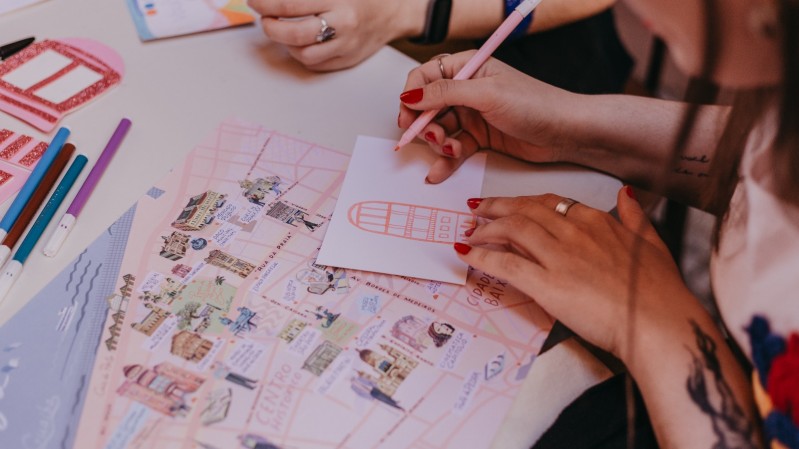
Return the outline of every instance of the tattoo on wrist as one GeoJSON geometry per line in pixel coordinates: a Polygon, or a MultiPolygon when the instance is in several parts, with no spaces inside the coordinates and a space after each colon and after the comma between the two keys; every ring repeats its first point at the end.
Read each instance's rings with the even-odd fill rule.
{"type": "Polygon", "coordinates": [[[698,171],[698,172],[693,171],[682,167],[677,167],[673,169],[673,172],[677,174],[690,176],[695,177],[704,178],[709,176],[707,172],[698,171]]]}
{"type": "Polygon", "coordinates": [[[679,157],[680,161],[691,162],[695,162],[705,164],[710,162],[710,159],[706,156],[708,155],[692,156],[684,156],[684,155],[679,157]]]}
{"type": "Polygon", "coordinates": [[[753,426],[747,417],[723,375],[721,365],[716,354],[716,344],[712,338],[703,331],[695,321],[689,320],[694,332],[698,353],[688,347],[692,357],[691,373],[686,382],[687,391],[693,402],[698,406],[702,413],[710,418],[717,441],[713,446],[714,449],[755,449],[760,446],[754,443],[755,437],[753,426]]]}

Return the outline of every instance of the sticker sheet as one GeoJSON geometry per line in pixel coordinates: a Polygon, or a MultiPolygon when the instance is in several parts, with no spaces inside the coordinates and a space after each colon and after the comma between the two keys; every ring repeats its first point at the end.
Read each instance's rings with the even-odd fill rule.
{"type": "MultiPolygon", "coordinates": [[[[56,415],[55,409],[81,416],[77,429],[56,424],[38,430],[41,439],[80,449],[187,448],[488,448],[553,322],[536,304],[501,279],[471,270],[465,286],[325,266],[315,260],[349,162],[348,154],[304,142],[255,125],[230,120],[138,201],[126,228],[114,231],[114,237],[125,236],[124,245],[115,245],[112,268],[117,273],[103,305],[108,311],[102,328],[55,362],[70,371],[76,353],[89,354],[94,367],[56,399],[45,393],[30,397],[43,415],[56,415]]],[[[72,309],[64,311],[64,330],[87,322],[86,308],[97,304],[77,295],[72,309]]],[[[8,334],[8,373],[23,366],[26,345],[8,334]]],[[[60,277],[67,282],[89,282],[95,268],[77,265],[60,277]]],[[[24,419],[21,408],[0,399],[0,409],[9,423],[24,419]]],[[[14,377],[14,388],[37,388],[14,377]]]]}
{"type": "Polygon", "coordinates": [[[127,4],[141,41],[146,41],[225,28],[254,23],[255,15],[247,6],[245,0],[126,0],[127,4]]]}

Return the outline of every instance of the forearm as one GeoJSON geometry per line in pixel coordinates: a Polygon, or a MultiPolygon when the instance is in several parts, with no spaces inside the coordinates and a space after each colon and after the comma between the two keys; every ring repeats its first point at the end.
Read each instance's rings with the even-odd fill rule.
{"type": "Polygon", "coordinates": [[[706,314],[698,313],[692,318],[681,317],[678,323],[650,323],[651,329],[636,329],[636,348],[633,359],[628,361],[628,366],[642,393],[657,438],[662,448],[708,448],[715,447],[747,449],[761,448],[760,438],[747,376],[737,363],[717,328],[706,314]],[[661,330],[672,327],[672,332],[661,330]]]}
{"type": "MultiPolygon", "coordinates": [[[[453,0],[448,38],[455,39],[476,39],[485,38],[491,34],[504,19],[504,0],[453,0]]],[[[547,30],[592,16],[606,9],[614,4],[616,0],[543,0],[535,11],[535,18],[527,33],[533,33],[547,30]]]]}
{"type": "Polygon", "coordinates": [[[672,153],[688,105],[681,103],[640,97],[620,95],[579,96],[564,126],[574,127],[560,130],[562,134],[569,137],[566,149],[560,152],[559,159],[599,170],[613,175],[629,183],[699,207],[701,194],[709,184],[710,179],[708,175],[718,141],[723,131],[729,108],[721,106],[703,106],[699,108],[694,123],[694,127],[680,156],[674,161],[672,153]]]}

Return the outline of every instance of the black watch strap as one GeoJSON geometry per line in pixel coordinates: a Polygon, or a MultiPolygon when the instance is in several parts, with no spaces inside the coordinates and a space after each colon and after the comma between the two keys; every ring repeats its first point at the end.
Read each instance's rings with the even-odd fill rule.
{"type": "Polygon", "coordinates": [[[452,4],[452,0],[430,0],[428,7],[424,31],[422,35],[418,37],[409,39],[411,42],[419,44],[436,44],[444,41],[448,32],[452,4]]]}

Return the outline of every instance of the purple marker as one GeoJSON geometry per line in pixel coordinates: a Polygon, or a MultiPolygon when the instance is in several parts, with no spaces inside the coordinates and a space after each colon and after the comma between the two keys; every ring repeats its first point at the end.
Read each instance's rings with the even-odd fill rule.
{"type": "Polygon", "coordinates": [[[57,227],[43,250],[44,255],[50,257],[54,257],[57,253],[73,227],[79,214],[93,191],[120,145],[131,125],[131,121],[127,118],[123,118],[114,132],[106,146],[64,215],[62,217],[57,227]]]}

